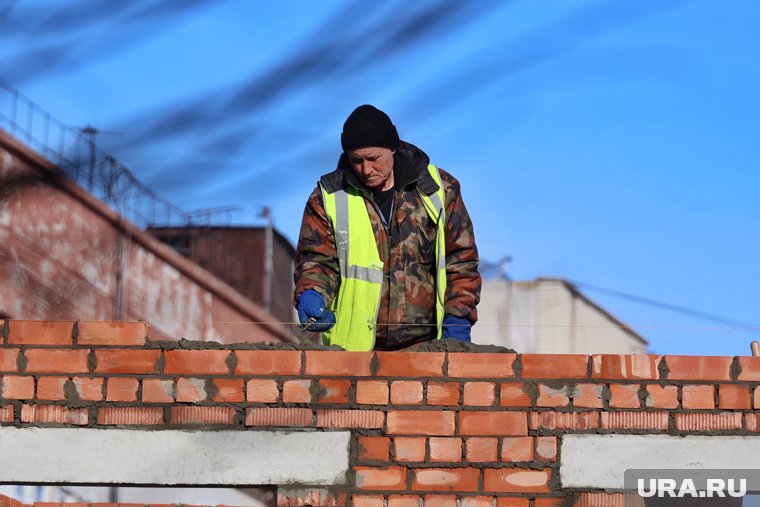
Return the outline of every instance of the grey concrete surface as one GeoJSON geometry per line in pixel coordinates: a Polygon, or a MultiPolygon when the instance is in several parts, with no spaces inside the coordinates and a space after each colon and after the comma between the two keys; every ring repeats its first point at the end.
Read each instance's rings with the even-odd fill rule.
{"type": "Polygon", "coordinates": [[[349,460],[350,432],[197,431],[66,428],[26,428],[0,427],[0,483],[54,483],[142,485],[216,485],[239,486],[301,484],[316,485],[345,484],[349,460]]]}
{"type": "Polygon", "coordinates": [[[624,473],[626,469],[757,469],[760,462],[760,436],[729,436],[707,435],[701,436],[639,435],[584,435],[563,435],[561,449],[560,481],[563,488],[592,488],[623,489],[624,473]]]}

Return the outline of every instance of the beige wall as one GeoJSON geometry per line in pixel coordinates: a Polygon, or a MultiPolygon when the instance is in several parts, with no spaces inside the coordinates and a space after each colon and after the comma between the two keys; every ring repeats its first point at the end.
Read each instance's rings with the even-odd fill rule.
{"type": "Polygon", "coordinates": [[[249,341],[295,341],[293,335],[282,325],[252,323],[276,321],[270,315],[211,275],[147,234],[122,220],[114,211],[63,176],[56,168],[5,133],[0,132],[0,313],[16,319],[104,320],[145,320],[151,324],[151,339],[175,339],[182,338],[228,342],[249,341]]]}
{"type": "Polygon", "coordinates": [[[558,279],[540,279],[527,282],[512,282],[505,280],[485,280],[478,309],[479,319],[473,329],[473,342],[481,344],[494,344],[511,348],[521,353],[645,353],[647,344],[638,335],[625,329],[624,325],[603,309],[584,296],[568,283],[558,279]]]}

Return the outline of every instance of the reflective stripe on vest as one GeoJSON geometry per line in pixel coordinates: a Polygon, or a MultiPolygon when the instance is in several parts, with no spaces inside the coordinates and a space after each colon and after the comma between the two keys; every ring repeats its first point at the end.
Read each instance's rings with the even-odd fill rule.
{"type": "MultiPolygon", "coordinates": [[[[376,323],[380,303],[384,273],[371,223],[364,198],[358,190],[351,188],[330,193],[320,184],[325,210],[333,228],[340,269],[341,281],[338,291],[330,305],[336,316],[336,323],[333,328],[323,334],[323,340],[327,345],[336,344],[349,351],[367,351],[374,348],[376,323]]],[[[439,188],[435,193],[429,196],[419,192],[427,213],[437,225],[436,244],[436,309],[437,339],[441,337],[446,285],[445,238],[445,218],[443,185],[437,167],[430,163],[428,170],[439,188]]]]}

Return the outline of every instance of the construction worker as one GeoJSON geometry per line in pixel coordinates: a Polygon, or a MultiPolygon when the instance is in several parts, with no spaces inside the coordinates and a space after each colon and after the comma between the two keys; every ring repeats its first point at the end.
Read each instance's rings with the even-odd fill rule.
{"type": "Polygon", "coordinates": [[[431,164],[427,155],[414,145],[400,140],[396,128],[387,114],[370,105],[362,105],[354,110],[344,123],[341,141],[343,150],[335,170],[322,176],[306,203],[295,259],[295,304],[301,324],[308,330],[321,332],[324,344],[336,344],[350,351],[395,350],[429,340],[444,338],[470,341],[470,330],[476,319],[481,283],[478,267],[478,255],[471,221],[462,199],[459,182],[445,171],[431,164]]]}

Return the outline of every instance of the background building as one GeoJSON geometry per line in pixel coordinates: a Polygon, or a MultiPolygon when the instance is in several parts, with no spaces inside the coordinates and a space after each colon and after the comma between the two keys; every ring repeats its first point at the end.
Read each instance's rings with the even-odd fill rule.
{"type": "Polygon", "coordinates": [[[241,294],[266,310],[280,322],[289,323],[295,321],[295,311],[292,304],[293,284],[292,268],[295,249],[286,238],[272,227],[218,226],[186,226],[182,227],[148,227],[147,232],[173,248],[194,263],[208,271],[241,294]]]}
{"type": "Polygon", "coordinates": [[[481,344],[493,344],[511,348],[521,353],[607,353],[646,354],[648,342],[641,336],[582,293],[568,281],[554,278],[541,278],[531,281],[514,281],[503,279],[484,280],[481,299],[478,309],[479,319],[472,331],[473,342],[481,344]]]}
{"type": "MultiPolygon", "coordinates": [[[[149,323],[151,340],[186,339],[223,342],[298,341],[285,309],[290,303],[289,289],[271,293],[270,307],[282,313],[278,318],[252,300],[253,293],[241,294],[239,285],[233,289],[228,282],[237,282],[240,270],[223,280],[175,251],[143,230],[152,223],[192,225],[194,215],[183,213],[148,190],[111,157],[95,149],[91,132],[70,129],[17,93],[12,98],[11,116],[0,115],[0,304],[0,316],[13,319],[82,320],[142,320],[149,323]]],[[[232,242],[225,258],[218,248],[208,254],[223,259],[237,258],[240,266],[251,265],[249,272],[257,273],[266,255],[265,241],[232,242]]],[[[286,256],[274,263],[278,269],[291,263],[292,251],[272,241],[272,249],[286,256]]]]}

